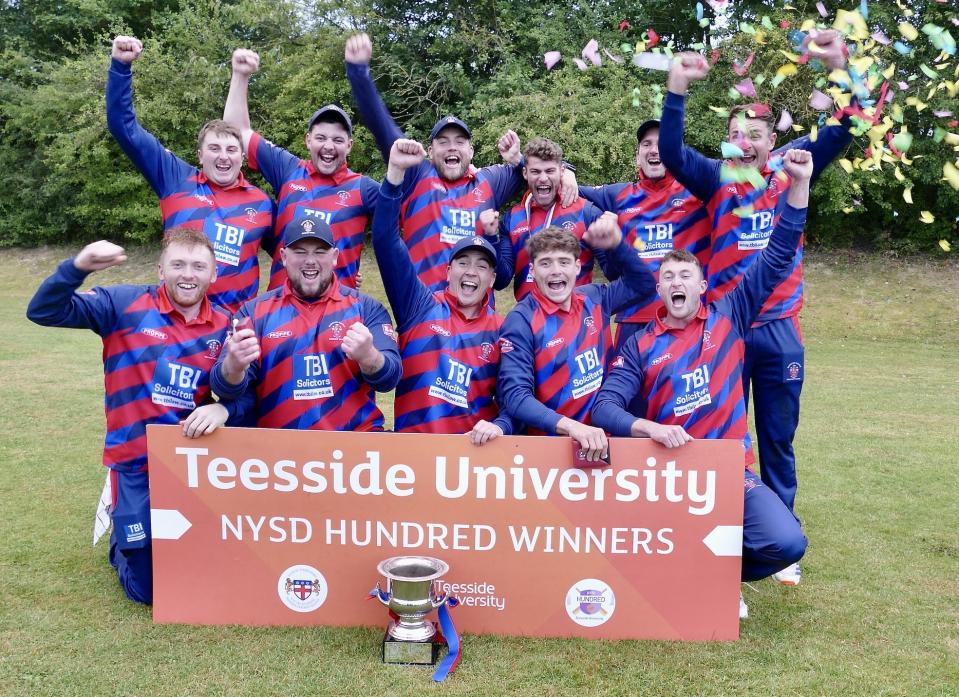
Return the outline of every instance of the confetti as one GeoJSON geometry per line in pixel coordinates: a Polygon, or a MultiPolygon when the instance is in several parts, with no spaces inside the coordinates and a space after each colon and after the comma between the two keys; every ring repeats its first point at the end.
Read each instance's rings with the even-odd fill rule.
{"type": "Polygon", "coordinates": [[[950,252],[951,250],[951,246],[948,240],[942,239],[939,242],[939,246],[946,252],[950,252]]]}
{"type": "Polygon", "coordinates": [[[581,51],[581,55],[584,59],[588,60],[598,67],[602,64],[602,60],[598,52],[598,43],[595,39],[591,39],[581,51]]]}
{"type": "Polygon", "coordinates": [[[561,55],[559,51],[550,51],[544,54],[544,60],[546,69],[548,70],[552,69],[561,58],[561,55]]]}
{"type": "Polygon", "coordinates": [[[912,53],[912,48],[906,44],[898,40],[894,42],[893,46],[897,52],[904,55],[908,55],[912,53]]]}
{"type": "Polygon", "coordinates": [[[827,95],[818,90],[814,90],[811,95],[809,101],[809,106],[817,111],[827,111],[831,110],[833,103],[831,98],[827,95]]]}
{"type": "Polygon", "coordinates": [[[633,56],[633,63],[638,67],[651,70],[670,71],[671,59],[666,55],[659,53],[642,52],[638,53],[633,56]]]}
{"type": "Polygon", "coordinates": [[[619,24],[619,30],[622,34],[623,33],[627,30],[625,29],[631,28],[631,24],[628,21],[624,19],[619,24]]]}
{"type": "Polygon", "coordinates": [[[651,28],[647,28],[648,43],[647,48],[651,48],[659,42],[660,38],[658,34],[651,28]]]}
{"type": "Polygon", "coordinates": [[[703,20],[704,16],[704,10],[703,6],[701,2],[696,2],[696,19],[699,21],[703,20]]]}
{"type": "Polygon", "coordinates": [[[903,191],[903,198],[907,204],[913,204],[912,191],[912,186],[906,187],[903,191]]]}
{"type": "Polygon", "coordinates": [[[744,154],[743,150],[738,146],[725,141],[721,143],[721,156],[725,159],[738,158],[742,158],[744,154]]]}
{"type": "Polygon", "coordinates": [[[754,210],[752,205],[748,205],[735,208],[732,212],[734,215],[740,218],[745,218],[753,214],[754,210]]]}
{"type": "Polygon", "coordinates": [[[756,91],[752,80],[747,78],[747,79],[733,86],[735,90],[744,97],[756,97],[756,91]]]}
{"type": "Polygon", "coordinates": [[[926,224],[931,224],[935,221],[935,217],[930,211],[922,210],[919,217],[920,221],[926,224]]]}
{"type": "Polygon", "coordinates": [[[871,38],[881,45],[888,46],[892,41],[881,31],[876,31],[871,34],[871,38]]]}
{"type": "Polygon", "coordinates": [[[789,111],[784,110],[781,115],[779,120],[776,126],[776,130],[783,132],[787,131],[793,124],[793,119],[789,111]]]}
{"type": "Polygon", "coordinates": [[[913,135],[904,130],[892,138],[891,144],[898,150],[903,153],[907,152],[911,146],[913,138],[913,135]]]}
{"type": "Polygon", "coordinates": [[[898,25],[898,27],[900,34],[909,41],[914,41],[918,36],[918,32],[914,26],[907,22],[903,22],[898,25]]]}
{"type": "Polygon", "coordinates": [[[953,189],[959,190],[959,169],[952,163],[947,161],[943,166],[943,175],[944,181],[948,182],[953,189]]]}
{"type": "Polygon", "coordinates": [[[838,163],[843,170],[848,174],[853,174],[853,164],[847,159],[843,158],[838,161],[838,163]]]}
{"type": "Polygon", "coordinates": [[[816,3],[816,7],[821,17],[825,18],[829,15],[823,3],[820,1],[816,3]]]}
{"type": "Polygon", "coordinates": [[[751,52],[745,61],[741,64],[734,61],[733,70],[740,78],[746,75],[753,61],[756,52],[751,52]]]}
{"type": "Polygon", "coordinates": [[[611,53],[609,50],[604,48],[603,53],[611,60],[615,63],[620,64],[624,63],[624,59],[611,53]]]}
{"type": "Polygon", "coordinates": [[[587,64],[579,58],[574,57],[573,60],[577,67],[582,71],[586,71],[588,68],[587,64]]]}

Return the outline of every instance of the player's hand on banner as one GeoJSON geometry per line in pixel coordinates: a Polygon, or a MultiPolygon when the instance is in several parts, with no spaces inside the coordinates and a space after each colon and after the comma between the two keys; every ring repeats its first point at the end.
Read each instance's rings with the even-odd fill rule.
{"type": "Polygon", "coordinates": [[[807,150],[799,149],[789,149],[783,157],[783,163],[784,169],[788,175],[797,181],[804,181],[810,179],[813,171],[813,162],[812,153],[807,150]]]}
{"type": "Polygon", "coordinates": [[[369,36],[365,33],[360,33],[349,37],[346,43],[345,50],[345,60],[349,63],[363,65],[368,65],[371,59],[372,53],[372,44],[369,36]]]}
{"type": "Polygon", "coordinates": [[[481,420],[474,425],[473,429],[466,434],[470,439],[471,443],[475,445],[481,445],[498,437],[503,435],[502,429],[498,426],[485,420],[481,420]]]}
{"type": "Polygon", "coordinates": [[[426,156],[426,151],[418,141],[402,138],[395,140],[390,150],[389,165],[405,171],[406,169],[416,166],[424,160],[426,156]]]}
{"type": "Polygon", "coordinates": [[[142,51],[142,42],[134,37],[119,35],[114,38],[112,45],[111,57],[119,61],[128,65],[138,58],[142,51]]]}
{"type": "Polygon", "coordinates": [[[561,205],[563,208],[570,206],[578,197],[578,184],[574,171],[564,167],[561,174],[560,188],[558,193],[561,205]]]}
{"type": "Polygon", "coordinates": [[[678,425],[651,424],[648,428],[650,438],[656,442],[668,448],[679,447],[695,439],[687,433],[682,426],[678,425]]]}
{"type": "Polygon", "coordinates": [[[583,239],[589,246],[595,249],[610,250],[618,246],[622,240],[622,234],[616,214],[609,212],[605,212],[591,224],[584,235],[583,239]]]}
{"type": "Polygon", "coordinates": [[[558,433],[562,425],[564,432],[578,443],[583,453],[582,458],[591,462],[598,462],[608,455],[608,439],[603,429],[586,425],[572,419],[564,417],[557,426],[558,433]]]}
{"type": "Polygon", "coordinates": [[[222,369],[226,380],[234,384],[240,384],[244,374],[249,366],[260,357],[260,347],[254,329],[250,327],[239,328],[228,336],[223,348],[224,358],[222,369]]]}
{"type": "Polygon", "coordinates": [[[198,407],[181,422],[184,436],[191,438],[196,438],[213,433],[218,428],[224,425],[228,417],[228,413],[226,407],[218,403],[213,403],[198,407]]]}
{"type": "Polygon", "coordinates": [[[670,69],[667,85],[669,91],[675,94],[684,95],[688,89],[688,83],[704,79],[710,70],[709,64],[703,55],[693,52],[685,52],[674,56],[670,69]]]}
{"type": "Polygon", "coordinates": [[[89,244],[82,249],[74,259],[74,265],[78,270],[88,273],[98,271],[122,264],[128,259],[124,248],[105,240],[101,240],[89,244]]]}
{"type": "Polygon", "coordinates": [[[821,30],[811,29],[803,41],[802,47],[807,50],[811,57],[819,60],[830,70],[845,69],[847,62],[848,50],[843,39],[843,35],[838,31],[833,29],[821,30]]]}
{"type": "Polygon", "coordinates": [[[232,59],[232,70],[234,74],[248,77],[259,70],[260,59],[257,53],[249,49],[239,48],[233,52],[232,59]]]}
{"type": "Polygon", "coordinates": [[[497,147],[504,163],[514,166],[519,164],[521,160],[521,142],[519,136],[512,130],[508,130],[498,140],[497,147]]]}
{"type": "Polygon", "coordinates": [[[498,236],[500,215],[498,211],[493,209],[485,209],[480,213],[479,220],[482,233],[485,237],[494,238],[498,236]]]}

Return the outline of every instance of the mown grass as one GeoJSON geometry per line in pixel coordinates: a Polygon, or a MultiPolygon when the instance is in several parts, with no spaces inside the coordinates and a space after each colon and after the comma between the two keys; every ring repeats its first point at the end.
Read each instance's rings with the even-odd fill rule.
{"type": "MultiPolygon", "coordinates": [[[[377,659],[381,630],[154,626],[148,609],[126,601],[105,558],[106,548],[89,546],[93,509],[104,476],[98,464],[103,430],[99,341],[92,333],[38,328],[24,320],[24,307],[38,284],[70,250],[0,251],[0,380],[4,395],[0,408],[0,692],[5,695],[414,695],[432,691],[448,694],[609,695],[944,695],[959,694],[959,418],[959,307],[959,267],[951,262],[818,253],[807,264],[807,307],[803,319],[807,348],[807,376],[799,435],[800,489],[798,508],[811,541],[799,588],[785,589],[766,581],[746,590],[751,612],[739,642],[723,644],[541,640],[467,636],[461,669],[442,686],[431,687],[427,670],[382,666],[377,659]]],[[[97,283],[151,282],[155,250],[135,250],[127,267],[102,274],[97,283]]],[[[383,297],[374,264],[366,263],[365,291],[383,297]]],[[[229,578],[218,588],[196,588],[196,593],[229,593],[229,578]]]]}

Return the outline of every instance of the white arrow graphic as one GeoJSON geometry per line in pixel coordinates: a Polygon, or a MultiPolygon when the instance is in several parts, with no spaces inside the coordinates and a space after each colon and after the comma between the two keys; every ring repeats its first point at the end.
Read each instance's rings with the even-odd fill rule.
{"type": "Polygon", "coordinates": [[[162,509],[151,509],[151,519],[152,535],[153,539],[163,539],[176,540],[183,536],[192,525],[178,510],[162,509]]]}
{"type": "Polygon", "coordinates": [[[733,526],[725,526],[721,525],[715,527],[703,540],[704,544],[708,547],[713,554],[717,556],[742,556],[742,546],[743,528],[741,525],[733,526]]]}

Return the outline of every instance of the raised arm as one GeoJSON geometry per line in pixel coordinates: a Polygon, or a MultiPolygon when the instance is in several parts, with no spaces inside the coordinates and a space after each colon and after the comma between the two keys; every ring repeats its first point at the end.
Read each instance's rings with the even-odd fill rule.
{"type": "Polygon", "coordinates": [[[345,51],[346,73],[360,117],[373,134],[384,161],[388,163],[393,142],[405,136],[396,124],[380,95],[371,77],[369,66],[372,54],[372,42],[367,34],[361,33],[350,37],[346,43],[345,51]]]}
{"type": "Polygon", "coordinates": [[[233,52],[231,64],[232,72],[230,86],[224,107],[223,120],[238,128],[241,133],[243,150],[248,152],[253,130],[250,123],[248,104],[248,89],[251,76],[259,70],[259,55],[250,49],[238,48],[233,52]]]}
{"type": "Polygon", "coordinates": [[[613,314],[634,304],[647,302],[655,293],[655,278],[633,249],[626,245],[615,214],[610,212],[604,212],[587,230],[583,240],[599,253],[608,257],[608,267],[621,271],[621,276],[616,280],[608,284],[596,284],[586,287],[600,294],[603,311],[608,314],[613,314]]]}

